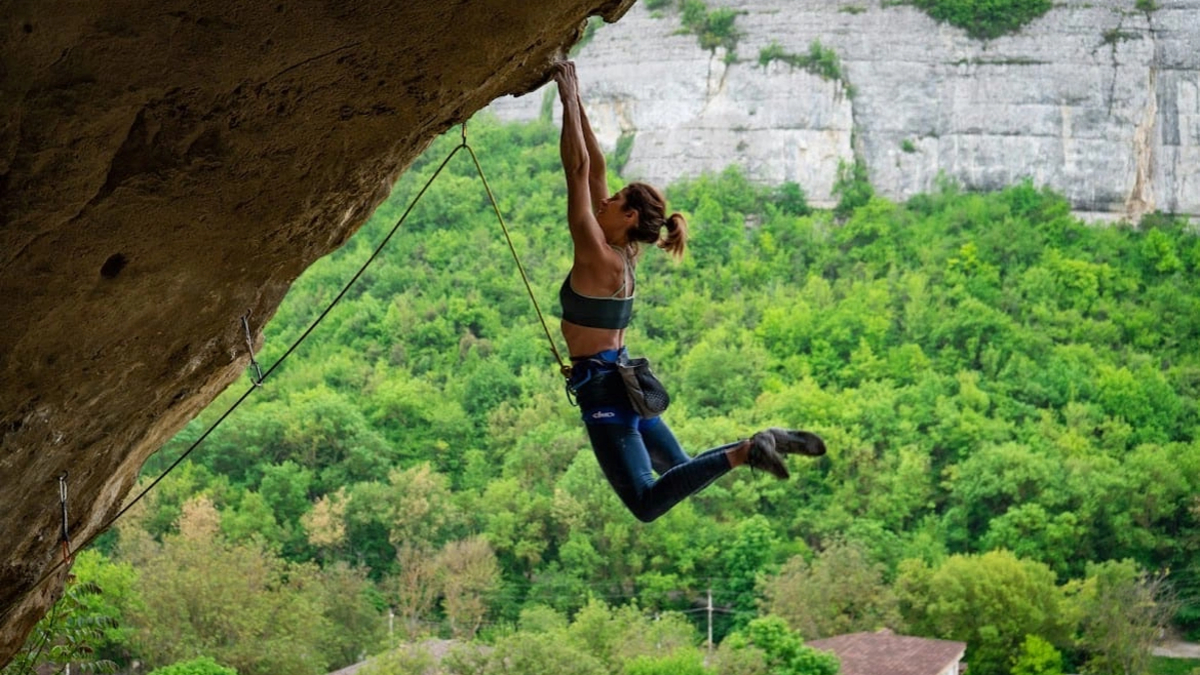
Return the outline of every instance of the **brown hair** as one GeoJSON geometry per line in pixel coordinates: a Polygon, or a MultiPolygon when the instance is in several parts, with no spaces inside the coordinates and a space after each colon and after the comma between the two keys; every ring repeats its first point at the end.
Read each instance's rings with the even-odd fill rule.
{"type": "Polygon", "coordinates": [[[641,242],[654,244],[666,251],[676,258],[682,257],[688,236],[687,223],[684,217],[677,212],[666,215],[665,199],[658,189],[648,184],[640,182],[632,182],[624,188],[625,208],[638,212],[638,224],[628,232],[630,242],[641,242]],[[662,235],[662,228],[666,228],[666,235],[662,235]]]}

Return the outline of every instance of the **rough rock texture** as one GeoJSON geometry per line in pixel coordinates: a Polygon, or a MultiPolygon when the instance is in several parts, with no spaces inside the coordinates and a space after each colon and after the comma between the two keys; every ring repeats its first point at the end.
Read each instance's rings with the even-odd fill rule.
{"type": "Polygon", "coordinates": [[[0,390],[0,666],[5,663],[61,590],[64,568],[36,587],[59,557],[59,476],[68,471],[70,527],[75,544],[89,540],[120,507],[145,459],[246,369],[249,356],[239,317],[250,311],[255,337],[299,272],[351,236],[384,197],[402,170],[440,133],[501,95],[528,91],[544,82],[552,59],[579,38],[582,22],[592,13],[616,21],[634,0],[394,0],[241,2],[164,0],[17,0],[5,4],[0,32],[0,390]]]}
{"type": "MultiPolygon", "coordinates": [[[[738,10],[735,25],[742,33],[730,65],[723,50],[704,51],[694,35],[680,34],[680,17],[673,9],[653,13],[638,5],[618,25],[603,27],[578,55],[582,91],[597,132],[612,149],[622,134],[635,135],[626,172],[660,183],[739,163],[753,179],[771,183],[798,181],[814,204],[827,206],[839,162],[861,157],[878,192],[898,200],[932,188],[940,171],[972,189],[991,189],[1026,178],[1064,193],[1078,210],[1135,218],[1151,209],[1200,216],[1200,0],[1159,0],[1151,13],[1137,11],[1133,0],[1068,0],[1014,34],[983,43],[908,6],[885,6],[872,0],[710,0],[707,5],[738,10]],[[757,63],[760,50],[774,42],[790,54],[805,54],[815,40],[841,57],[842,80],[829,81],[776,59],[764,68],[757,63]]],[[[538,100],[498,100],[492,109],[502,118],[536,117],[538,100]]]]}

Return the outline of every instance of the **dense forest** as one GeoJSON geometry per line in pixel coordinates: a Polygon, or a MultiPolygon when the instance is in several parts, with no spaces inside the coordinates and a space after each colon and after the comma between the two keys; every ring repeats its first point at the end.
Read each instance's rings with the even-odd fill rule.
{"type": "MultiPolygon", "coordinates": [[[[649,525],[625,511],[600,473],[475,168],[464,152],[449,164],[380,256],[316,330],[238,410],[74,564],[76,581],[7,673],[54,658],[168,673],[319,674],[380,654],[364,673],[436,672],[433,657],[413,646],[430,637],[457,639],[438,673],[835,674],[838,662],[803,641],[877,628],[966,642],[971,673],[1150,673],[1149,647],[1165,622],[1185,634],[1200,631],[1200,349],[1200,238],[1180,220],[1154,214],[1138,224],[1088,225],[1073,216],[1063,198],[1026,182],[992,194],[967,194],[949,182],[900,204],[873,195],[863,166],[844,166],[833,211],[811,211],[801,185],[755,186],[734,169],[669,186],[670,205],[689,216],[693,239],[682,263],[649,249],[640,264],[630,351],[650,357],[674,398],[665,418],[692,453],[774,426],[805,427],[827,439],[827,457],[790,459],[790,482],[740,468],[649,525]],[[709,620],[716,645],[706,658],[709,620]]],[[[548,121],[508,126],[483,118],[468,130],[556,339],[557,287],[571,264],[556,128],[548,121]]],[[[354,275],[460,136],[457,128],[430,147],[358,235],[302,275],[266,329],[259,362],[273,365],[354,275]]],[[[143,486],[172,464],[251,384],[249,378],[226,392],[146,464],[143,486]]]]}

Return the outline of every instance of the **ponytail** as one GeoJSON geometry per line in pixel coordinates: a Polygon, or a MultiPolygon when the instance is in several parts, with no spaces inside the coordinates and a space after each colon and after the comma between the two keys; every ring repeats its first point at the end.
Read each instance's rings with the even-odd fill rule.
{"type": "Polygon", "coordinates": [[[683,215],[677,212],[666,215],[665,199],[659,190],[648,184],[634,181],[624,188],[626,208],[634,210],[638,213],[638,224],[629,231],[629,238],[635,249],[637,242],[655,244],[677,259],[682,257],[688,236],[687,223],[683,215]]]}
{"type": "Polygon", "coordinates": [[[688,229],[686,220],[680,213],[676,212],[665,218],[664,224],[667,236],[659,238],[657,245],[676,259],[682,258],[685,250],[688,237],[688,229]]]}

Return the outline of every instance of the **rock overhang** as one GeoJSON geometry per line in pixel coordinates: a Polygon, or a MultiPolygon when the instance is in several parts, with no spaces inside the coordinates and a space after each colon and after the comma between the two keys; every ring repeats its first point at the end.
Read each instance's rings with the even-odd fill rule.
{"type": "Polygon", "coordinates": [[[528,92],[546,81],[549,65],[577,40],[588,15],[616,21],[634,0],[469,0],[210,2],[131,0],[91,3],[21,0],[7,6],[0,48],[0,293],[5,307],[0,325],[0,536],[6,543],[0,562],[0,663],[6,663],[61,590],[65,568],[38,585],[59,556],[59,477],[68,474],[72,539],[86,542],[119,510],[146,458],[242,373],[249,356],[240,318],[249,312],[257,335],[294,280],[307,266],[345,241],[385,197],[399,175],[436,136],[500,96],[528,92]]]}

